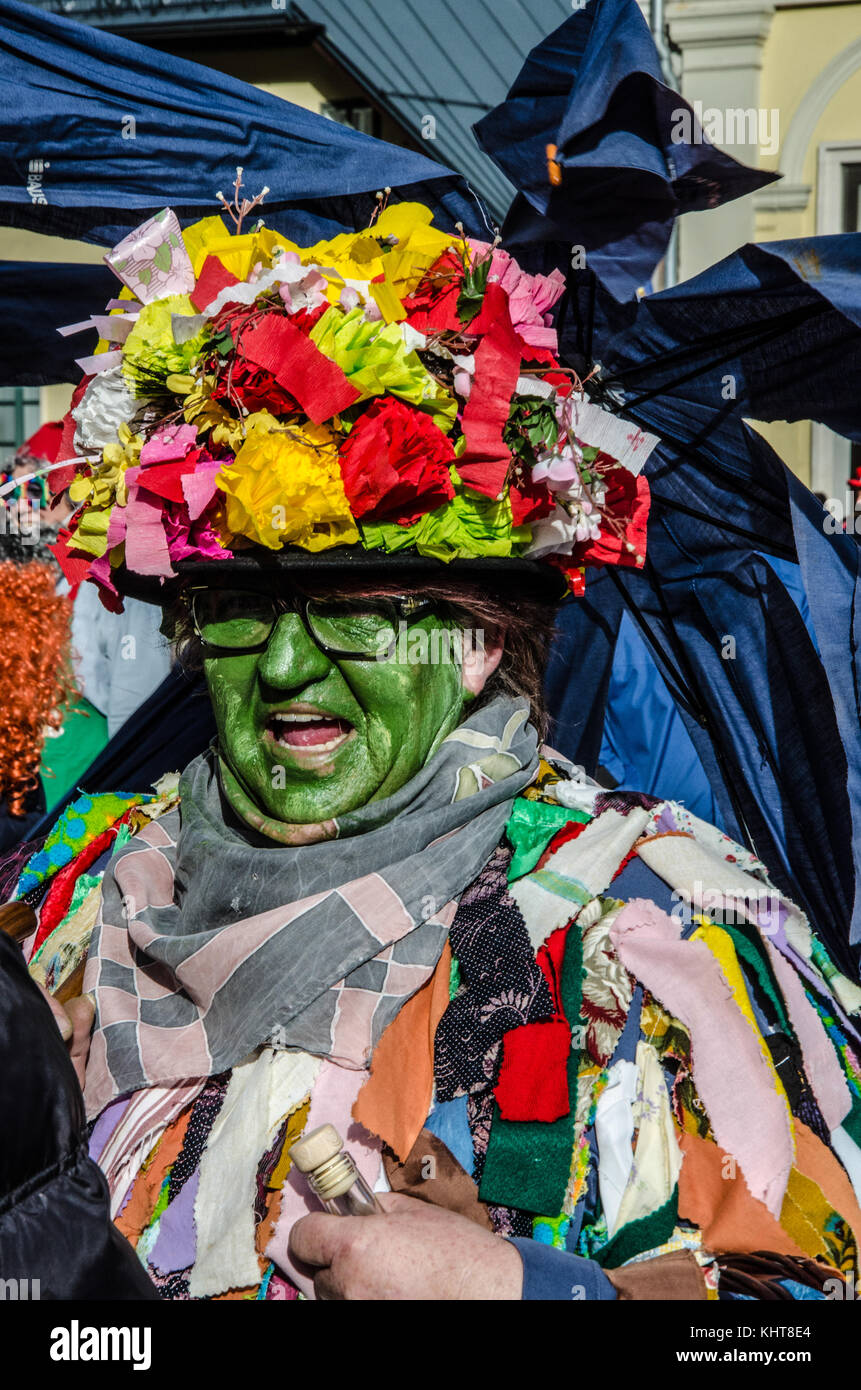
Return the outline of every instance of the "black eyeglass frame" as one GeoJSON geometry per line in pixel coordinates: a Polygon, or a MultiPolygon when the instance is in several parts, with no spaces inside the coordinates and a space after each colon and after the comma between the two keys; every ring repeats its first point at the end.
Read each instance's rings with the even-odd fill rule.
{"type": "Polygon", "coordinates": [[[339,660],[378,661],[388,659],[394,652],[399,624],[403,622],[408,626],[439,610],[439,605],[432,599],[413,599],[409,595],[365,600],[365,606],[389,618],[395,629],[395,636],[386,653],[349,651],[323,642],[312,629],[308,608],[314,603],[324,601],[297,592],[287,598],[255,586],[238,584],[234,585],[200,585],[186,590],[194,632],[205,650],[222,656],[261,653],[267,649],[281,616],[289,612],[295,613],[301,620],[310,638],[326,656],[339,660]],[[271,628],[265,640],[247,647],[227,647],[208,642],[202,634],[196,611],[197,595],[210,592],[237,592],[252,593],[272,604],[274,615],[271,628]]]}

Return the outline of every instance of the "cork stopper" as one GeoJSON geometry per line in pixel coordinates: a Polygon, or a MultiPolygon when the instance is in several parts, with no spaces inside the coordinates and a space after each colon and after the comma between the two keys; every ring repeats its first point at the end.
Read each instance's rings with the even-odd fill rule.
{"type": "Polygon", "coordinates": [[[294,1143],[289,1150],[292,1162],[301,1172],[308,1173],[331,1161],[342,1151],[343,1141],[333,1125],[326,1124],[317,1128],[294,1143]]]}

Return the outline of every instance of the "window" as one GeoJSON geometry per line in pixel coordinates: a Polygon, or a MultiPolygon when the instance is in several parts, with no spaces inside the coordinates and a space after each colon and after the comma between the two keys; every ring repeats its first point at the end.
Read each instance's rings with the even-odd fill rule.
{"type": "MultiPolygon", "coordinates": [[[[861,142],[826,142],[819,146],[816,232],[820,235],[861,231],[861,142]]],[[[839,500],[846,508],[852,503],[847,481],[861,465],[861,446],[854,444],[820,424],[813,423],[812,431],[811,490],[839,500]]]]}
{"type": "Polygon", "coordinates": [[[347,98],[322,104],[320,109],[322,115],[354,129],[364,134],[379,138],[380,133],[380,115],[371,105],[359,98],[347,98]]]}
{"type": "Polygon", "coordinates": [[[38,387],[0,387],[0,460],[15,452],[38,428],[40,423],[40,404],[38,387]]]}

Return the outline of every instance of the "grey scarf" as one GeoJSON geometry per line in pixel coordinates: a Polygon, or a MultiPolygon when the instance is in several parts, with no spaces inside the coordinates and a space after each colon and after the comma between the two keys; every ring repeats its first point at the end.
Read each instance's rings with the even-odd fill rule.
{"type": "Polygon", "coordinates": [[[188,766],[180,782],[181,807],[147,826],[114,856],[104,877],[102,916],[91,946],[86,985],[97,997],[96,1033],[86,1084],[90,1113],[127,1090],[225,1071],[263,1042],[303,1049],[356,1068],[367,1065],[375,1042],[406,1000],[429,978],[439,958],[459,896],[486,863],[503,832],[514,799],[534,778],[538,764],[537,739],[525,701],[500,697],[468,718],[443,743],[419,774],[392,796],[349,815],[349,835],[300,847],[249,841],[249,834],[226,823],[212,752],[188,766]]]}

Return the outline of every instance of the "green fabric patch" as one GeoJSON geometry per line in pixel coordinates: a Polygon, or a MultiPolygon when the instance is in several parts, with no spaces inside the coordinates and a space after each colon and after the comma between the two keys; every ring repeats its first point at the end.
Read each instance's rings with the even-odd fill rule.
{"type": "Polygon", "coordinates": [[[118,820],[133,806],[148,804],[156,798],[151,794],[119,794],[107,793],[90,795],[83,793],[70,803],[56,823],[42,848],[32,855],[23,869],[14,893],[16,899],[43,883],[72,861],[78,853],[118,820]]]}
{"type": "Polygon", "coordinates": [[[551,869],[540,869],[533,872],[531,876],[531,881],[545,888],[547,892],[555,896],[571,902],[579,907],[584,906],[593,899],[594,894],[577,880],[562,875],[551,869]]]}
{"type": "MultiPolygon", "coordinates": [[[[569,1114],[549,1123],[538,1121],[505,1121],[495,1105],[479,1196],[483,1202],[514,1207],[541,1215],[561,1213],[571,1170],[577,1086],[580,1051],[572,1047],[568,1061],[569,1114]]],[[[566,1018],[573,1024],[580,1020],[583,972],[582,937],[575,924],[568,932],[560,982],[561,1006],[566,1018]]]]}
{"type": "Polygon", "coordinates": [[[449,994],[450,1001],[454,998],[461,984],[461,974],[459,962],[456,957],[452,955],[450,967],[449,994]]]}
{"type": "Polygon", "coordinates": [[[508,883],[512,882],[534,869],[552,838],[559,830],[572,821],[583,823],[590,819],[587,813],[563,807],[556,804],[519,797],[514,802],[512,812],[506,827],[506,835],[514,850],[508,873],[508,883]]]}
{"type": "Polygon", "coordinates": [[[842,1126],[854,1141],[861,1146],[861,1084],[848,1055],[849,1042],[838,1022],[818,994],[808,984],[804,987],[807,1000],[816,1010],[834,1048],[845,1076],[852,1101],[852,1108],[842,1122],[842,1126]]]}
{"type": "Polygon", "coordinates": [[[639,1255],[663,1245],[670,1239],[678,1220],[678,1185],[665,1204],[645,1217],[626,1223],[600,1251],[594,1252],[592,1258],[603,1268],[615,1269],[625,1264],[639,1255]]]}
{"type": "Polygon", "coordinates": [[[758,950],[755,943],[744,929],[722,923],[722,928],[730,936],[737,954],[752,970],[763,992],[773,1004],[779,1019],[781,1030],[790,1038],[794,1036],[783,999],[769,962],[763,953],[758,950]]]}

